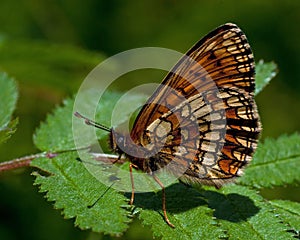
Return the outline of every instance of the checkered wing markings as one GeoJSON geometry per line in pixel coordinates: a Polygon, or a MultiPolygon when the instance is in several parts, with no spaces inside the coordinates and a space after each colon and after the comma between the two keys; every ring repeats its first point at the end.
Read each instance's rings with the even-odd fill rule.
{"type": "MultiPolygon", "coordinates": [[[[226,118],[226,128],[225,141],[220,154],[214,165],[207,165],[205,159],[201,164],[197,162],[193,163],[187,174],[183,176],[183,178],[187,177],[189,181],[203,182],[209,184],[219,185],[225,182],[226,180],[231,181],[231,179],[241,174],[244,166],[250,161],[257,145],[257,141],[261,130],[259,118],[255,102],[240,90],[226,89],[220,89],[220,93],[224,102],[226,118]],[[206,170],[208,175],[204,176],[200,170],[203,165],[206,170]],[[219,182],[214,180],[220,180],[219,182]]],[[[201,152],[201,144],[198,151],[201,152]]]]}
{"type": "Polygon", "coordinates": [[[221,179],[223,181],[239,175],[243,166],[249,162],[256,147],[257,139],[260,131],[259,118],[257,112],[255,103],[243,93],[239,90],[235,89],[219,89],[219,99],[212,100],[211,96],[214,92],[210,91],[204,94],[199,94],[190,98],[162,116],[151,124],[146,130],[150,140],[141,144],[151,149],[157,147],[159,151],[153,160],[152,170],[154,171],[163,167],[172,161],[174,167],[170,169],[175,175],[177,170],[185,173],[181,179],[185,181],[194,182],[199,182],[218,185],[214,180],[221,179]],[[164,143],[162,147],[159,144],[164,143]],[[181,168],[185,168],[184,172],[181,168]]]}
{"type": "MultiPolygon", "coordinates": [[[[147,132],[149,137],[149,142],[141,142],[144,146],[151,149],[157,147],[156,151],[158,151],[157,158],[161,160],[156,162],[160,165],[155,168],[158,169],[167,164],[172,160],[180,166],[183,166],[186,170],[190,163],[197,158],[200,141],[206,141],[206,138],[210,138],[210,142],[215,141],[217,145],[220,140],[205,135],[210,133],[210,128],[213,121],[209,118],[212,110],[210,106],[206,104],[205,98],[199,94],[198,94],[183,102],[170,111],[164,114],[147,128],[147,132]]],[[[215,126],[219,120],[216,118],[215,121],[215,126]]],[[[217,152],[214,148],[212,152],[217,152]]],[[[220,118],[221,114],[219,114],[220,118]]]]}
{"type": "Polygon", "coordinates": [[[218,160],[218,166],[221,171],[230,176],[239,175],[242,167],[250,161],[256,148],[259,135],[261,129],[259,117],[257,111],[256,103],[252,99],[247,97],[243,94],[227,89],[225,89],[223,100],[224,100],[226,106],[226,118],[227,124],[226,128],[225,143],[222,152],[222,158],[218,160]]]}
{"type": "Polygon", "coordinates": [[[225,24],[210,33],[193,46],[179,62],[174,67],[165,78],[160,86],[139,113],[131,133],[131,137],[135,142],[139,143],[141,136],[146,128],[165,113],[177,106],[191,96],[207,91],[216,86],[226,88],[234,87],[243,90],[245,95],[253,96],[254,86],[254,63],[253,56],[245,35],[235,24],[225,24]]]}

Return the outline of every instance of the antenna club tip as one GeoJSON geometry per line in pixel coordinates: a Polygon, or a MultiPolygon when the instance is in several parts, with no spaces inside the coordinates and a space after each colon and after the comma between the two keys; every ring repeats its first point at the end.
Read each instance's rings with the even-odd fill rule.
{"type": "Polygon", "coordinates": [[[110,132],[110,128],[107,127],[92,120],[82,115],[78,112],[76,112],[78,111],[74,112],[74,116],[78,117],[79,118],[84,119],[85,124],[96,127],[97,128],[104,130],[108,132],[110,132]]]}
{"type": "Polygon", "coordinates": [[[74,112],[74,116],[81,118],[82,116],[79,112],[75,111],[77,112],[74,112]]]}

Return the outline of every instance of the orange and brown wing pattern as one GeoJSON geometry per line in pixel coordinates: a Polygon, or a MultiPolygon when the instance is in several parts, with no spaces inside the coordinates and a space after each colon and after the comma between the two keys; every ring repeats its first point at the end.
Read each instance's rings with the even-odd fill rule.
{"type": "Polygon", "coordinates": [[[131,133],[131,137],[135,142],[139,143],[142,135],[147,126],[157,119],[162,115],[180,104],[191,96],[207,91],[216,86],[219,87],[229,88],[234,87],[242,90],[247,95],[253,96],[254,86],[254,62],[252,53],[250,47],[244,34],[235,24],[226,24],[216,29],[210,33],[193,46],[179,61],[167,75],[160,86],[155,92],[142,109],[137,118],[131,133]]]}
{"type": "MultiPolygon", "coordinates": [[[[185,173],[181,178],[181,180],[189,182],[197,182],[211,185],[220,186],[227,182],[232,180],[243,173],[243,169],[251,160],[254,152],[257,146],[257,142],[261,131],[261,125],[256,105],[253,99],[248,97],[244,92],[239,89],[232,88],[230,89],[223,88],[219,91],[224,104],[225,114],[225,119],[226,117],[224,132],[221,131],[221,137],[224,137],[217,143],[223,146],[218,148],[213,148],[213,151],[207,151],[206,144],[211,142],[210,138],[205,138],[204,144],[200,142],[197,155],[199,157],[193,161],[185,173]]],[[[209,125],[213,125],[220,120],[212,118],[205,122],[209,125]]],[[[210,127],[210,132],[213,133],[219,128],[210,127]]],[[[201,119],[198,123],[201,124],[201,119]]]]}
{"type": "Polygon", "coordinates": [[[244,166],[250,161],[256,147],[261,127],[256,105],[253,98],[255,85],[254,78],[254,59],[249,45],[243,32],[234,24],[225,24],[212,32],[201,40],[180,60],[166,77],[160,86],[142,109],[134,125],[131,136],[135,143],[144,147],[154,154],[146,160],[142,168],[145,172],[154,172],[166,167],[174,174],[179,176],[185,182],[198,182],[218,186],[240,175],[244,166]]]}
{"type": "Polygon", "coordinates": [[[220,186],[226,182],[231,181],[236,177],[241,175],[243,168],[251,159],[256,148],[259,135],[261,128],[255,102],[240,90],[235,88],[230,89],[220,88],[217,93],[213,90],[200,94],[195,95],[161,116],[151,124],[147,128],[148,141],[141,142],[148,150],[158,152],[150,158],[149,168],[146,172],[154,172],[166,167],[171,172],[183,181],[193,183],[197,182],[210,185],[220,186]],[[214,95],[218,95],[217,99],[214,95]]]}

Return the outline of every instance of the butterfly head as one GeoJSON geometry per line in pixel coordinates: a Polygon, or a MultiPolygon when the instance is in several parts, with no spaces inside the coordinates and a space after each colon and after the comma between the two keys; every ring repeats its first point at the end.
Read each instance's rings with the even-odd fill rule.
{"type": "Polygon", "coordinates": [[[148,162],[151,155],[151,151],[150,151],[146,148],[137,144],[138,143],[134,143],[130,135],[129,134],[125,134],[116,130],[112,128],[110,132],[110,146],[111,148],[115,153],[120,155],[125,154],[130,161],[135,167],[137,169],[144,170],[142,171],[148,172],[150,171],[148,167],[148,162]]]}
{"type": "Polygon", "coordinates": [[[126,136],[123,134],[116,131],[112,128],[110,132],[110,146],[115,153],[119,154],[123,154],[124,152],[125,151],[121,150],[126,148],[126,136]]]}

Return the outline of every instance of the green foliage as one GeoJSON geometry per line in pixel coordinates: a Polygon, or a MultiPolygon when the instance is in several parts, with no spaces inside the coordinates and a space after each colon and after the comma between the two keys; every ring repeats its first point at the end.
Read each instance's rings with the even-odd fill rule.
{"type": "Polygon", "coordinates": [[[275,77],[277,72],[277,66],[274,62],[270,62],[266,63],[262,60],[260,60],[256,65],[256,84],[255,95],[262,91],[263,88],[266,87],[271,80],[271,79],[275,77]]]}
{"type": "Polygon", "coordinates": [[[39,41],[34,42],[30,41],[16,41],[12,39],[3,39],[0,44],[0,68],[15,76],[19,81],[26,81],[27,86],[31,85],[45,87],[45,85],[52,88],[57,88],[58,85],[64,92],[64,93],[76,91],[76,87],[70,91],[70,88],[76,86],[76,82],[81,82],[89,71],[93,69],[103,58],[100,54],[92,53],[82,49],[66,45],[51,44],[39,41]]]}
{"type": "MultiPolygon", "coordinates": [[[[298,32],[300,1],[265,1],[255,0],[248,1],[181,1],[152,1],[101,1],[97,0],[85,1],[20,1],[2,0],[0,11],[0,69],[5,71],[18,80],[18,85],[21,92],[17,111],[10,120],[18,116],[20,120],[18,130],[6,145],[2,144],[2,159],[9,159],[37,151],[31,140],[33,130],[49,110],[65,96],[73,94],[84,77],[102,58],[100,55],[67,46],[72,45],[80,46],[86,49],[97,50],[109,55],[139,46],[157,46],[168,47],[184,52],[198,39],[213,28],[227,21],[231,21],[238,24],[246,34],[257,57],[262,56],[266,59],[275,59],[280,67],[280,73],[272,85],[268,87],[266,93],[260,94],[258,101],[264,128],[264,136],[278,136],[283,133],[292,133],[300,128],[299,95],[300,78],[299,63],[300,49],[298,32]],[[45,42],[65,43],[65,46],[50,45],[45,42]],[[37,44],[37,39],[45,41],[37,44]]],[[[72,220],[64,221],[57,211],[53,211],[50,204],[42,200],[42,194],[36,194],[36,188],[31,188],[32,177],[27,175],[28,169],[8,172],[0,176],[1,201],[1,214],[0,239],[111,239],[109,237],[71,228],[72,220]]],[[[47,138],[51,147],[47,148],[47,140],[39,138],[34,139],[37,145],[46,151],[50,149],[64,150],[73,145],[69,139],[70,134],[66,133],[67,139],[64,139],[64,133],[69,131],[67,123],[63,129],[54,124],[56,118],[51,120],[53,127],[43,138],[47,138]]],[[[291,207],[290,202],[284,200],[290,207],[274,207],[281,200],[265,201],[270,204],[278,219],[284,219],[283,223],[291,233],[299,238],[299,214],[294,215],[296,207],[291,207]],[[290,221],[294,217],[294,225],[290,221]]],[[[281,186],[266,190],[276,199],[292,197],[299,200],[299,187],[281,186]]],[[[128,240],[145,238],[145,230],[136,221],[138,228],[132,227],[130,231],[134,233],[128,240]]],[[[139,217],[146,211],[152,213],[161,212],[160,194],[155,198],[157,209],[145,209],[143,204],[139,217]]],[[[111,127],[108,117],[97,113],[96,120],[111,127]]],[[[186,190],[190,196],[190,190],[199,194],[197,190],[178,185],[184,189],[177,198],[183,198],[186,190]]],[[[237,235],[241,238],[239,224],[248,224],[247,220],[232,225],[237,235]]],[[[250,189],[252,185],[242,178],[241,183],[245,188],[239,190],[247,194],[243,189],[250,189]]],[[[167,190],[168,208],[172,206],[171,189],[167,190]]],[[[99,138],[106,139],[106,132],[96,131],[99,138]]],[[[78,123],[84,131],[89,128],[78,119],[78,123]]],[[[216,202],[217,206],[228,198],[219,197],[216,202]]],[[[6,130],[13,130],[13,120],[7,125],[6,130]]],[[[216,210],[212,208],[206,208],[209,216],[216,210]]],[[[165,225],[159,214],[157,224],[165,225]]],[[[250,240],[252,235],[242,237],[250,240]]],[[[43,159],[50,162],[57,159],[43,159]]],[[[261,89],[257,80],[257,90],[261,89]]],[[[267,191],[258,186],[261,192],[267,191]]],[[[211,237],[217,236],[214,230],[211,237]]],[[[258,74],[260,65],[256,64],[258,74]]],[[[139,81],[145,81],[144,75],[139,81]]],[[[74,157],[70,157],[69,161],[74,161],[74,157]]],[[[221,220],[217,218],[217,227],[221,220]]],[[[118,89],[125,87],[118,84],[118,89]]],[[[227,229],[222,222],[222,229],[227,229]]],[[[245,178],[249,175],[246,169],[245,178]]],[[[235,236],[227,234],[231,239],[235,236]]],[[[285,174],[289,172],[288,165],[285,174]]],[[[174,213],[171,209],[171,219],[174,213]]],[[[174,239],[180,237],[180,232],[174,239]]]]}
{"type": "Polygon", "coordinates": [[[49,114],[45,123],[41,123],[40,128],[37,129],[34,135],[34,143],[40,150],[45,151],[62,151],[75,148],[73,137],[72,133],[73,101],[66,99],[63,107],[59,107],[55,109],[53,114],[49,114]]]}
{"type": "Polygon", "coordinates": [[[18,122],[18,118],[12,120],[0,129],[0,143],[2,143],[6,141],[8,139],[15,133],[18,122]]]}
{"type": "Polygon", "coordinates": [[[282,224],[273,210],[269,203],[254,191],[249,188],[236,185],[230,185],[223,187],[220,191],[214,190],[205,192],[204,194],[208,199],[209,206],[215,209],[214,215],[218,220],[220,227],[225,230],[229,239],[247,239],[250,235],[252,239],[292,239],[292,235],[285,231],[288,229],[282,224]]]}
{"type": "Polygon", "coordinates": [[[250,165],[246,168],[245,173],[241,179],[240,177],[240,183],[250,186],[253,186],[257,188],[268,187],[290,184],[300,182],[300,170],[299,166],[300,158],[300,135],[296,133],[288,137],[284,135],[276,139],[266,139],[263,144],[260,144],[254,156],[254,158],[250,165]]]}
{"type": "MultiPolygon", "coordinates": [[[[62,107],[58,107],[54,110],[53,114],[49,114],[45,122],[41,124],[34,134],[34,143],[41,151],[63,151],[73,149],[75,148],[74,142],[73,129],[77,131],[82,131],[82,134],[79,134],[81,138],[81,142],[85,143],[85,146],[89,146],[95,143],[86,133],[92,128],[84,124],[82,120],[74,117],[74,112],[78,109],[74,109],[74,100],[68,99],[64,101],[64,102],[62,107]],[[72,119],[74,118],[74,125],[72,125],[72,119]]],[[[113,108],[122,95],[121,93],[115,92],[106,92],[101,99],[101,103],[98,107],[95,118],[97,122],[110,127],[111,122],[109,117],[113,108]]],[[[144,95],[130,96],[130,106],[124,104],[119,107],[123,109],[122,114],[118,114],[115,116],[119,121],[120,124],[130,117],[130,110],[135,109],[137,105],[146,99],[144,95]]],[[[84,100],[85,107],[88,108],[91,101],[97,99],[98,95],[97,90],[91,90],[86,96],[84,100]]],[[[102,138],[107,137],[107,132],[101,130],[97,130],[97,134],[98,138],[102,138]]],[[[93,120],[93,115],[89,117],[93,120]]]]}
{"type": "MultiPolygon", "coordinates": [[[[250,187],[260,188],[294,183],[299,180],[300,172],[295,163],[298,161],[300,136],[296,134],[289,136],[283,136],[277,140],[269,139],[259,145],[257,152],[251,164],[247,169],[245,174],[236,185],[227,185],[219,190],[209,187],[202,187],[193,188],[177,183],[166,189],[168,214],[171,222],[175,224],[175,229],[170,228],[163,220],[161,206],[161,192],[135,193],[135,208],[130,208],[127,203],[131,193],[122,194],[98,181],[89,172],[82,162],[76,160],[78,156],[75,152],[69,151],[75,148],[72,132],[73,100],[67,99],[62,107],[58,107],[36,131],[34,140],[39,149],[45,151],[57,152],[57,156],[35,159],[31,164],[42,171],[33,173],[36,177],[35,185],[40,185],[40,191],[45,192],[48,200],[54,202],[55,209],[63,209],[63,213],[66,218],[75,218],[75,224],[81,228],[118,236],[127,229],[133,215],[138,215],[144,225],[150,227],[154,236],[164,239],[244,239],[250,236],[254,239],[292,239],[295,232],[299,230],[299,226],[288,214],[296,218],[299,214],[298,204],[273,201],[267,201],[250,187]],[[95,203],[94,207],[87,207],[95,203]]],[[[96,114],[96,120],[108,126],[110,122],[108,118],[121,94],[114,92],[107,92],[102,98],[96,114]]],[[[83,120],[74,118],[73,128],[82,128],[82,138],[91,127],[84,125],[83,120]]],[[[108,177],[113,177],[111,172],[100,164],[95,164],[94,167],[98,173],[108,177]]],[[[273,71],[269,71],[269,74],[257,72],[259,79],[270,79],[273,75],[273,71]]],[[[143,96],[131,96],[131,102],[133,106],[143,100],[143,96]]],[[[118,116],[120,124],[130,116],[126,111],[123,116],[118,116]]],[[[103,131],[97,130],[99,139],[107,137],[103,131]]],[[[94,143],[87,137],[83,141],[88,147],[94,143]]],[[[97,91],[87,94],[93,100],[93,94],[97,95],[97,91]]],[[[92,161],[91,156],[82,150],[83,154],[92,161]]],[[[259,88],[263,88],[266,84],[262,84],[259,88]]]]}
{"type": "Polygon", "coordinates": [[[16,130],[16,126],[18,122],[18,119],[11,120],[12,114],[15,109],[18,96],[16,82],[5,73],[0,73],[0,87],[1,91],[0,98],[0,143],[6,141],[16,130]]]}
{"type": "Polygon", "coordinates": [[[161,193],[157,194],[151,193],[136,194],[135,205],[142,208],[139,217],[142,221],[144,225],[149,225],[155,237],[162,237],[162,239],[217,239],[226,237],[226,235],[222,228],[219,227],[217,220],[213,218],[214,209],[209,206],[208,199],[204,194],[190,187],[178,183],[171,186],[166,189],[168,215],[171,222],[176,226],[174,230],[163,221],[161,206],[161,193]]]}
{"type": "MultiPolygon", "coordinates": [[[[35,172],[36,179],[35,184],[41,185],[40,192],[47,192],[46,197],[51,201],[55,201],[55,208],[62,209],[66,218],[76,217],[75,224],[82,229],[86,229],[90,228],[98,232],[109,233],[113,235],[119,235],[126,230],[131,219],[131,213],[128,209],[126,198],[121,194],[112,189],[107,192],[108,187],[95,179],[81,163],[75,159],[78,157],[74,152],[67,151],[75,148],[72,131],[73,106],[75,101],[67,99],[62,107],[56,108],[53,114],[49,114],[45,123],[42,123],[34,135],[34,141],[37,147],[43,151],[60,152],[60,155],[52,159],[46,158],[40,158],[36,159],[32,162],[32,166],[37,167],[47,174],[44,175],[35,172]],[[97,201],[97,198],[105,193],[94,207],[88,209],[88,206],[97,201]]],[[[104,104],[99,107],[99,111],[103,114],[99,115],[101,120],[103,115],[107,116],[113,107],[116,101],[121,97],[120,93],[113,92],[104,95],[103,100],[104,104]]],[[[85,125],[81,119],[74,118],[86,133],[86,128],[92,128],[85,125]]],[[[90,139],[83,139],[87,145],[93,144],[90,139]]],[[[141,100],[141,96],[137,96],[135,100],[132,96],[132,102],[141,100]]],[[[80,136],[85,137],[84,133],[80,136]]],[[[101,166],[97,166],[101,170],[101,166]]],[[[103,134],[103,131],[98,132],[103,134]]]]}
{"type": "Polygon", "coordinates": [[[82,163],[76,160],[77,154],[73,151],[59,155],[51,160],[48,158],[42,158],[36,159],[32,165],[41,168],[46,174],[33,173],[36,177],[35,184],[40,185],[40,192],[47,192],[46,197],[49,201],[54,201],[54,207],[58,209],[63,209],[64,218],[71,218],[75,217],[75,225],[83,229],[92,229],[93,231],[107,233],[114,235],[119,235],[127,229],[130,221],[129,212],[123,207],[119,207],[126,205],[126,198],[112,189],[102,184],[93,177],[90,174],[82,164],[82,163]],[[95,206],[89,208],[89,206],[96,202],[95,206]],[[101,196],[100,200],[97,203],[97,199],[101,196]],[[105,192],[102,196],[100,195],[105,192]]]}
{"type": "Polygon", "coordinates": [[[286,200],[272,200],[274,201],[270,201],[270,203],[274,209],[274,212],[279,215],[278,216],[286,225],[290,230],[290,232],[295,233],[294,237],[299,239],[300,235],[300,220],[299,222],[300,216],[300,204],[295,202],[293,202],[286,200]]]}

